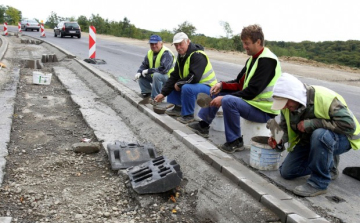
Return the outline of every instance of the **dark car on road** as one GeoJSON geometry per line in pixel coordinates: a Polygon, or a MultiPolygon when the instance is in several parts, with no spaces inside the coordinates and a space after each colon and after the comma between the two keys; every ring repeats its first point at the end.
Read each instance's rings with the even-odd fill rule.
{"type": "Polygon", "coordinates": [[[27,30],[31,30],[31,31],[35,30],[39,31],[40,30],[40,26],[39,22],[35,21],[37,20],[29,19],[25,19],[21,21],[21,29],[27,31],[27,30]]]}
{"type": "Polygon", "coordinates": [[[78,23],[77,22],[63,21],[59,23],[58,24],[54,29],[54,37],[57,37],[58,35],[62,38],[66,36],[71,36],[71,37],[75,36],[79,38],[81,38],[81,29],[78,23]]]}

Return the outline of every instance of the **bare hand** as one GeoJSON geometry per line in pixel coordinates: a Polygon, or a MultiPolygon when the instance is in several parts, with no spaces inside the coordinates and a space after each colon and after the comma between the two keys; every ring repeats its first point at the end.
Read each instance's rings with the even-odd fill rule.
{"type": "Polygon", "coordinates": [[[300,121],[297,125],[297,129],[301,132],[305,132],[304,120],[300,121]]]}
{"type": "Polygon", "coordinates": [[[222,101],[223,96],[219,96],[215,98],[210,102],[210,106],[219,107],[222,105],[221,99],[222,101]]]}
{"type": "Polygon", "coordinates": [[[211,86],[210,92],[210,96],[218,94],[221,90],[222,88],[222,83],[220,82],[218,83],[212,87],[211,86]]]}
{"type": "Polygon", "coordinates": [[[182,89],[176,84],[175,83],[174,87],[176,91],[180,91],[182,89]]]}
{"type": "Polygon", "coordinates": [[[158,94],[154,99],[155,102],[162,102],[164,98],[165,98],[163,94],[158,94]]]}

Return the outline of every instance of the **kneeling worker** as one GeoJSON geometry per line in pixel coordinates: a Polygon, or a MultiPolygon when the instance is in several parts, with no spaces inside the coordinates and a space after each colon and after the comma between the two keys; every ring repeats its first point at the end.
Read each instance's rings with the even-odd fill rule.
{"type": "Polygon", "coordinates": [[[343,97],[331,90],[321,86],[312,86],[304,84],[292,75],[286,74],[281,75],[274,87],[273,94],[274,103],[272,107],[275,111],[281,109],[281,121],[279,125],[284,131],[284,135],[280,142],[274,142],[274,138],[269,138],[268,144],[273,148],[284,149],[284,143],[288,143],[288,154],[280,167],[280,173],[282,177],[289,180],[299,177],[310,175],[305,184],[295,187],[293,192],[299,196],[310,197],[326,193],[328,186],[332,180],[336,179],[338,172],[333,170],[337,164],[335,157],[343,153],[347,152],[352,148],[356,151],[360,146],[360,126],[356,118],[348,107],[343,97]]]}

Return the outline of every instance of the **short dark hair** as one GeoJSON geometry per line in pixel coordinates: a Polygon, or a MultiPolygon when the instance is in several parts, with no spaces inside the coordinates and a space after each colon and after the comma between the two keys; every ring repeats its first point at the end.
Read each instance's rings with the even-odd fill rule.
{"type": "Polygon", "coordinates": [[[263,46],[264,46],[264,35],[261,26],[254,24],[255,25],[250,25],[246,27],[243,28],[241,33],[240,36],[241,40],[244,40],[248,38],[252,40],[253,43],[255,43],[259,38],[261,42],[260,45],[263,46]]]}

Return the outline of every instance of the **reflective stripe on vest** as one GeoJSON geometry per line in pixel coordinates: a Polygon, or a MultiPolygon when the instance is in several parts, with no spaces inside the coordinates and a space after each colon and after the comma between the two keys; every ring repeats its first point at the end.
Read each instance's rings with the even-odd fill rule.
{"type": "MultiPolygon", "coordinates": [[[[170,78],[170,73],[174,70],[175,62],[175,57],[171,50],[164,46],[163,46],[161,50],[159,52],[156,58],[155,63],[155,68],[161,67],[160,66],[162,56],[165,51],[169,51],[171,54],[173,58],[173,62],[172,67],[167,73],[167,74],[170,78]]],[[[153,62],[154,52],[151,50],[149,50],[147,55],[149,62],[149,67],[150,69],[153,68],[153,62]]],[[[151,74],[151,77],[153,77],[153,74],[151,74]]]]}
{"type": "MultiPolygon", "coordinates": [[[[358,121],[351,111],[348,107],[343,97],[335,92],[331,90],[321,86],[313,86],[315,90],[314,105],[314,111],[315,117],[323,119],[330,120],[329,112],[328,112],[331,105],[332,101],[336,98],[341,101],[341,102],[347,109],[351,115],[356,125],[356,129],[352,136],[348,138],[352,148],[356,150],[360,148],[360,125],[358,121]]],[[[289,140],[289,146],[288,151],[291,152],[294,146],[299,142],[299,138],[297,134],[291,129],[290,124],[290,113],[287,108],[283,113],[287,124],[289,140]]]]}
{"type": "MultiPolygon", "coordinates": [[[[207,61],[207,66],[206,66],[200,81],[199,82],[199,83],[208,85],[212,87],[213,86],[217,83],[217,79],[216,78],[215,73],[212,68],[212,66],[205,52],[198,50],[199,51],[195,51],[190,54],[185,63],[183,69],[183,74],[181,74],[180,68],[179,71],[179,75],[181,79],[187,77],[189,73],[190,63],[190,59],[192,55],[192,54],[196,52],[201,53],[206,57],[207,61]]],[[[179,63],[177,60],[178,65],[179,67],[179,63]]]]}
{"type": "Polygon", "coordinates": [[[271,109],[273,102],[272,96],[273,92],[273,88],[277,80],[281,75],[281,67],[277,57],[269,49],[265,47],[263,51],[256,60],[253,65],[250,71],[249,69],[252,61],[252,57],[250,58],[249,59],[246,65],[246,69],[244,87],[243,89],[247,88],[250,81],[256,71],[258,64],[259,57],[260,58],[271,58],[276,60],[277,64],[275,70],[275,75],[266,88],[259,94],[254,98],[251,100],[245,100],[246,102],[255,107],[267,113],[273,114],[277,114],[276,115],[280,113],[280,111],[271,109]]]}

